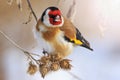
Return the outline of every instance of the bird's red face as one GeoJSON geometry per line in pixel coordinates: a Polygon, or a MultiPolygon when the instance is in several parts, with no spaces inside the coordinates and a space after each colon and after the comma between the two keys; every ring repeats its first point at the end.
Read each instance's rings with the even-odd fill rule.
{"type": "Polygon", "coordinates": [[[49,22],[53,25],[60,25],[62,22],[61,16],[61,12],[58,10],[51,11],[53,10],[49,11],[48,16],[49,14],[49,22]]]}
{"type": "Polygon", "coordinates": [[[43,13],[41,17],[41,20],[44,24],[45,25],[48,27],[59,27],[63,26],[64,22],[64,21],[63,17],[60,11],[57,7],[48,7],[43,13]]]}

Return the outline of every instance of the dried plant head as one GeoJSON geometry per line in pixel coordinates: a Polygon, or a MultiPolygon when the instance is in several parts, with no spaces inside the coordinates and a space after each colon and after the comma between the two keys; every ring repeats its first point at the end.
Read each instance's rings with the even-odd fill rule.
{"type": "Polygon", "coordinates": [[[38,70],[37,65],[36,65],[31,62],[29,62],[29,66],[27,72],[28,73],[31,75],[34,75],[37,71],[38,70]]]}
{"type": "Polygon", "coordinates": [[[56,71],[60,69],[60,67],[59,63],[55,62],[53,62],[50,67],[50,68],[52,71],[56,71]]]}
{"type": "Polygon", "coordinates": [[[42,77],[44,78],[49,71],[50,71],[49,67],[45,66],[47,65],[42,64],[40,65],[39,66],[39,72],[40,72],[42,77]]]}
{"type": "Polygon", "coordinates": [[[60,66],[61,68],[66,70],[70,70],[72,66],[70,63],[71,60],[67,59],[64,59],[60,61],[60,66]]]}
{"type": "Polygon", "coordinates": [[[60,61],[62,58],[60,54],[55,54],[54,57],[55,62],[56,61],[60,61]]]}
{"type": "Polygon", "coordinates": [[[42,56],[39,61],[41,62],[39,63],[42,63],[46,64],[50,62],[50,56],[42,56]]]}

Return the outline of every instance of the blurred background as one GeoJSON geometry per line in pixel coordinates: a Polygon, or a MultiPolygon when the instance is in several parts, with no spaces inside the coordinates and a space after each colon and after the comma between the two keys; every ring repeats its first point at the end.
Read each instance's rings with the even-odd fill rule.
{"type": "MultiPolygon", "coordinates": [[[[76,12],[73,22],[75,26],[79,29],[85,38],[90,42],[91,46],[94,50],[93,52],[81,47],[76,47],[73,52],[72,54],[67,57],[68,58],[72,60],[72,64],[73,66],[71,70],[70,71],[75,75],[71,75],[66,71],[62,70],[54,72],[49,73],[44,79],[42,78],[41,77],[40,73],[38,72],[34,75],[30,76],[30,75],[26,73],[28,65],[28,61],[26,56],[23,53],[23,52],[18,49],[14,46],[0,34],[0,80],[74,80],[120,80],[120,21],[120,0],[75,0],[76,2],[75,10],[76,12]]],[[[28,19],[30,11],[27,4],[26,0],[22,0],[22,11],[19,10],[15,0],[13,0],[13,2],[10,6],[7,1],[8,0],[0,0],[0,31],[2,31],[15,42],[19,45],[26,50],[36,53],[42,54],[41,53],[41,49],[39,49],[33,35],[33,29],[36,25],[36,21],[32,17],[32,21],[27,24],[24,24],[28,19]]],[[[73,3],[73,0],[30,0],[33,8],[33,9],[39,19],[41,15],[44,10],[49,6],[56,6],[61,9],[62,12],[65,17],[70,7],[73,3]]]]}

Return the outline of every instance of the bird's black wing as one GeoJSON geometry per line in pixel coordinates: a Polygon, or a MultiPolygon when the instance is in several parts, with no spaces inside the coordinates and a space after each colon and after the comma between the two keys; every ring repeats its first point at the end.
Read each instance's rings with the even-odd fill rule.
{"type": "Polygon", "coordinates": [[[89,42],[85,39],[77,28],[75,28],[76,30],[76,38],[75,39],[71,39],[66,36],[64,36],[65,40],[67,40],[68,42],[75,43],[73,44],[79,45],[88,49],[92,50],[94,49],[90,48],[90,46],[89,42]]]}
{"type": "Polygon", "coordinates": [[[90,43],[85,39],[77,28],[76,29],[76,39],[81,41],[82,43],[82,45],[80,46],[82,46],[89,49],[93,51],[94,50],[90,47],[90,43]]]}

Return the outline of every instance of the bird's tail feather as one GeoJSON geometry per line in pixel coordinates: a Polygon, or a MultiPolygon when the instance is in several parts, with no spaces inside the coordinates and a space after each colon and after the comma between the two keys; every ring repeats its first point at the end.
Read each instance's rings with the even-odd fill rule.
{"type": "Polygon", "coordinates": [[[86,48],[92,51],[94,50],[88,45],[84,44],[83,44],[81,46],[86,48]]]}

